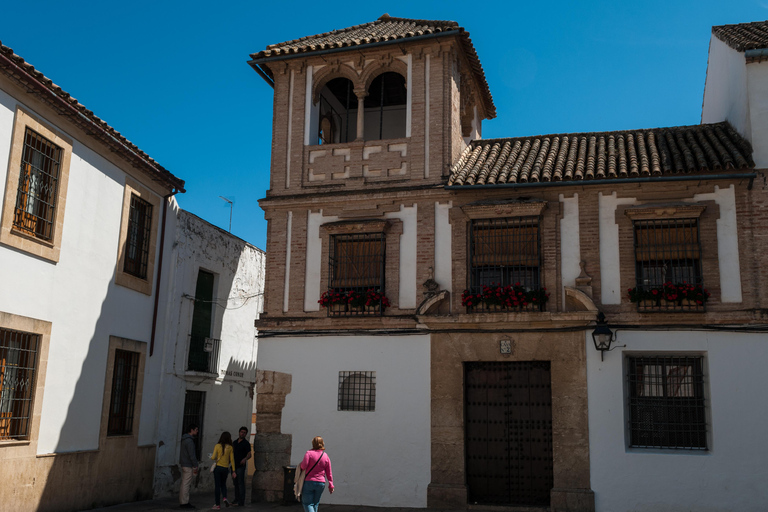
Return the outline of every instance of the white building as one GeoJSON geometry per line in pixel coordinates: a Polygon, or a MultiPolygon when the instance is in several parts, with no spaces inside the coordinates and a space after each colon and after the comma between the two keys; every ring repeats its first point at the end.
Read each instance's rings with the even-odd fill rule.
{"type": "MultiPolygon", "coordinates": [[[[155,478],[155,495],[178,491],[180,474],[177,466],[181,436],[190,422],[200,425],[198,440],[201,459],[205,468],[211,465],[210,454],[222,431],[229,431],[235,439],[240,427],[245,426],[253,433],[251,426],[254,402],[257,343],[254,321],[262,310],[265,252],[184,210],[177,210],[172,217],[175,239],[168,263],[168,298],[160,315],[164,342],[160,356],[163,368],[159,388],[161,408],[155,428],[158,445],[155,478]]],[[[213,489],[213,478],[209,472],[203,471],[195,483],[197,489],[213,489]]]]}
{"type": "Polygon", "coordinates": [[[171,219],[174,193],[185,191],[183,183],[5,46],[0,46],[0,193],[3,202],[0,223],[0,475],[0,502],[17,510],[75,510],[151,497],[156,447],[156,425],[160,418],[163,340],[155,326],[155,314],[162,306],[157,297],[165,258],[174,244],[171,219]]]}

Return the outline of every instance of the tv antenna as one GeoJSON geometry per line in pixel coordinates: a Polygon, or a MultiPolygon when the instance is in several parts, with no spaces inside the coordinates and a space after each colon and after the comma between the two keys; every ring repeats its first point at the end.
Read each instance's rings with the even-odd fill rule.
{"type": "Polygon", "coordinates": [[[231,233],[232,213],[234,202],[234,201],[227,198],[223,196],[218,197],[225,201],[229,205],[230,209],[229,228],[229,232],[231,233]]]}

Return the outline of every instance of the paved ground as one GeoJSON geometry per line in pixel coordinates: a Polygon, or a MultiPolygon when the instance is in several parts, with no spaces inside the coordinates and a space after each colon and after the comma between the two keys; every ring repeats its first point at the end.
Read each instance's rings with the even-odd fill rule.
{"type": "MultiPolygon", "coordinates": [[[[185,510],[179,508],[177,496],[146,501],[130,503],[97,509],[93,512],[155,512],[173,510],[185,510]]],[[[386,508],[351,505],[324,505],[321,499],[320,510],[324,512],[466,512],[466,508],[459,511],[451,509],[386,508]]],[[[221,508],[230,512],[244,511],[285,512],[303,512],[302,506],[297,503],[292,504],[272,503],[248,503],[245,507],[221,508]]],[[[190,501],[200,510],[210,510],[214,502],[213,492],[191,494],[190,501]]],[[[471,507],[472,512],[498,512],[512,509],[516,512],[534,511],[539,512],[547,509],[536,509],[497,507],[483,508],[471,507]]]]}

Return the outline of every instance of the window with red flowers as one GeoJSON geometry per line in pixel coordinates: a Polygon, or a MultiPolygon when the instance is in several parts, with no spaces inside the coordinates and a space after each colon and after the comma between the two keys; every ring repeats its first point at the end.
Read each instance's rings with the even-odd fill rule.
{"type": "Polygon", "coordinates": [[[634,236],[636,287],[629,290],[629,298],[643,310],[653,309],[666,310],[674,309],[685,310],[701,310],[709,295],[703,284],[701,265],[701,249],[699,229],[699,220],[695,218],[682,218],[661,220],[653,219],[633,220],[634,236]]]}

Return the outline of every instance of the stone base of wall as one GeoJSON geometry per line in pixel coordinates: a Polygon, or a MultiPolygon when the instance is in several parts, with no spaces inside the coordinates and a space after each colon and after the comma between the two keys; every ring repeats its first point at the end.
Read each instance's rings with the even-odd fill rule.
{"type": "Polygon", "coordinates": [[[100,450],[18,458],[5,458],[0,466],[0,503],[4,504],[0,508],[18,511],[63,512],[84,510],[129,502],[152,499],[155,446],[135,447],[119,446],[123,443],[108,443],[100,450]]]}
{"type": "Polygon", "coordinates": [[[436,484],[432,483],[428,485],[427,494],[427,508],[443,509],[448,508],[454,509],[466,507],[467,501],[467,489],[465,485],[436,484]]]}
{"type": "Polygon", "coordinates": [[[551,512],[595,512],[595,505],[594,492],[590,489],[567,489],[557,488],[551,490],[551,503],[550,508],[551,512]]]}
{"type": "Polygon", "coordinates": [[[284,467],[290,464],[290,458],[292,442],[292,436],[288,434],[257,434],[254,443],[254,460],[255,470],[252,481],[252,502],[278,502],[284,500],[284,467]]]}

